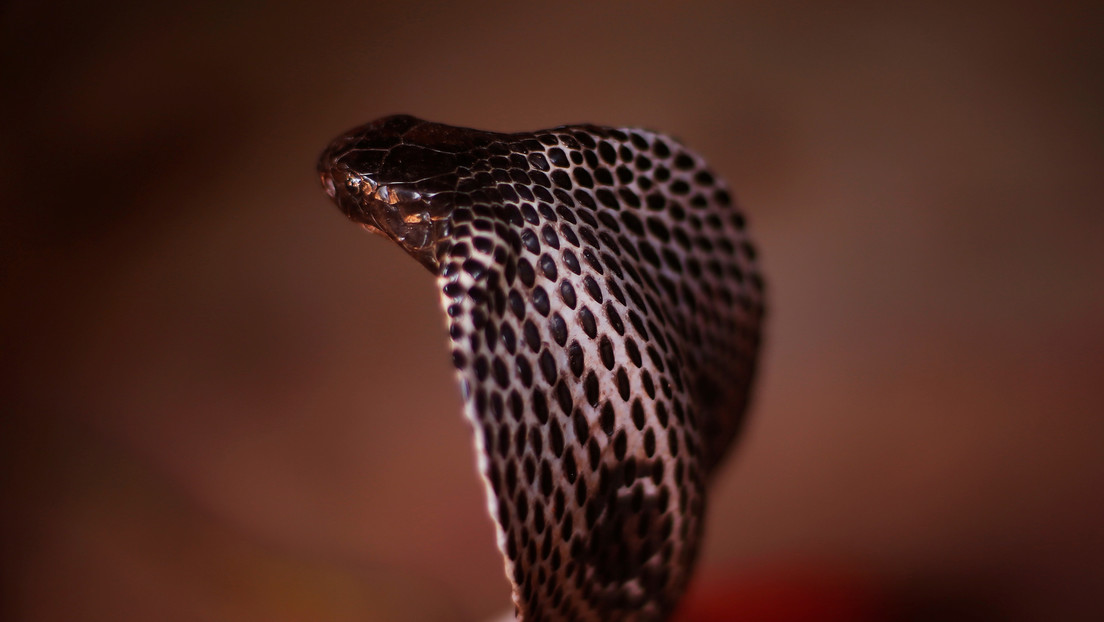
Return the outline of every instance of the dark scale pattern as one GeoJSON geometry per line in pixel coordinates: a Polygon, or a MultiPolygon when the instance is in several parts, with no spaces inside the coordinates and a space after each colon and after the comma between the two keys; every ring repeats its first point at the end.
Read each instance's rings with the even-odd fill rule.
{"type": "Polygon", "coordinates": [[[467,415],[474,428],[478,454],[519,620],[665,620],[687,584],[701,537],[707,480],[740,428],[755,365],[762,312],[762,283],[743,221],[726,188],[700,158],[669,137],[638,129],[568,126],[532,133],[500,134],[450,127],[397,115],[363,126],[334,141],[319,162],[325,188],[349,217],[396,242],[438,276],[467,415]]]}

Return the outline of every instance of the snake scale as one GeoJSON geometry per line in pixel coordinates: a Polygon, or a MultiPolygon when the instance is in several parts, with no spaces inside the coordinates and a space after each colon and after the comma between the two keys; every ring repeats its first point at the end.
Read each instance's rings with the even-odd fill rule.
{"type": "Polygon", "coordinates": [[[528,133],[492,133],[428,122],[409,116],[390,116],[349,131],[328,145],[318,164],[324,189],[349,218],[397,243],[437,277],[467,417],[473,427],[478,460],[519,620],[664,620],[672,613],[688,582],[701,539],[708,481],[741,427],[756,364],[763,310],[763,284],[744,220],[726,188],[698,156],[670,137],[641,129],[575,125],[528,133]]]}

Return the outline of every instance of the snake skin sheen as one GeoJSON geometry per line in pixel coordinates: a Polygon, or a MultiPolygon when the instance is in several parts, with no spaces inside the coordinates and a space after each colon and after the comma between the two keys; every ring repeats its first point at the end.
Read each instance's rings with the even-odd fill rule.
{"type": "Polygon", "coordinates": [[[394,115],[353,130],[334,141],[321,156],[319,168],[324,188],[349,218],[394,241],[437,276],[468,420],[474,428],[478,460],[519,620],[664,620],[672,613],[690,577],[702,533],[707,483],[741,426],[755,367],[763,308],[762,282],[743,218],[725,187],[698,156],[670,137],[640,129],[577,125],[529,133],[501,134],[448,126],[394,115]]]}

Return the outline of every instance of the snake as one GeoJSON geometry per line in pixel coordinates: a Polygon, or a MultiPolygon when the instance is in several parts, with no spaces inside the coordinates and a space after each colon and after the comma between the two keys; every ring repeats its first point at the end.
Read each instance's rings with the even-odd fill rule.
{"type": "Polygon", "coordinates": [[[685,591],[701,546],[708,485],[743,427],[754,378],[764,313],[764,283],[745,219],[726,185],[699,156],[673,137],[648,130],[580,124],[522,133],[479,131],[395,114],[340,134],[323,152],[317,166],[323,189],[349,219],[397,244],[436,277],[466,418],[472,427],[478,466],[512,594],[517,621],[655,621],[669,619],[685,591]]]}

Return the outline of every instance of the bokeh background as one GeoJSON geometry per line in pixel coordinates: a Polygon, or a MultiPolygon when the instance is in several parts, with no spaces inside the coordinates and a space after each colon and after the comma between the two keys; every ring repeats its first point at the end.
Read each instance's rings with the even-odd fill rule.
{"type": "Polygon", "coordinates": [[[0,337],[2,413],[4,620],[481,621],[508,609],[508,593],[449,362],[433,280],[400,250],[346,222],[319,189],[313,163],[322,146],[346,128],[395,111],[488,130],[516,131],[581,121],[662,128],[704,154],[736,190],[763,252],[772,312],[751,427],[716,484],[695,600],[764,590],[794,602],[811,590],[891,603],[909,619],[1089,620],[1102,616],[1104,595],[1104,94],[1101,3],[792,3],[42,2],[8,0],[0,33],[0,337]]]}

